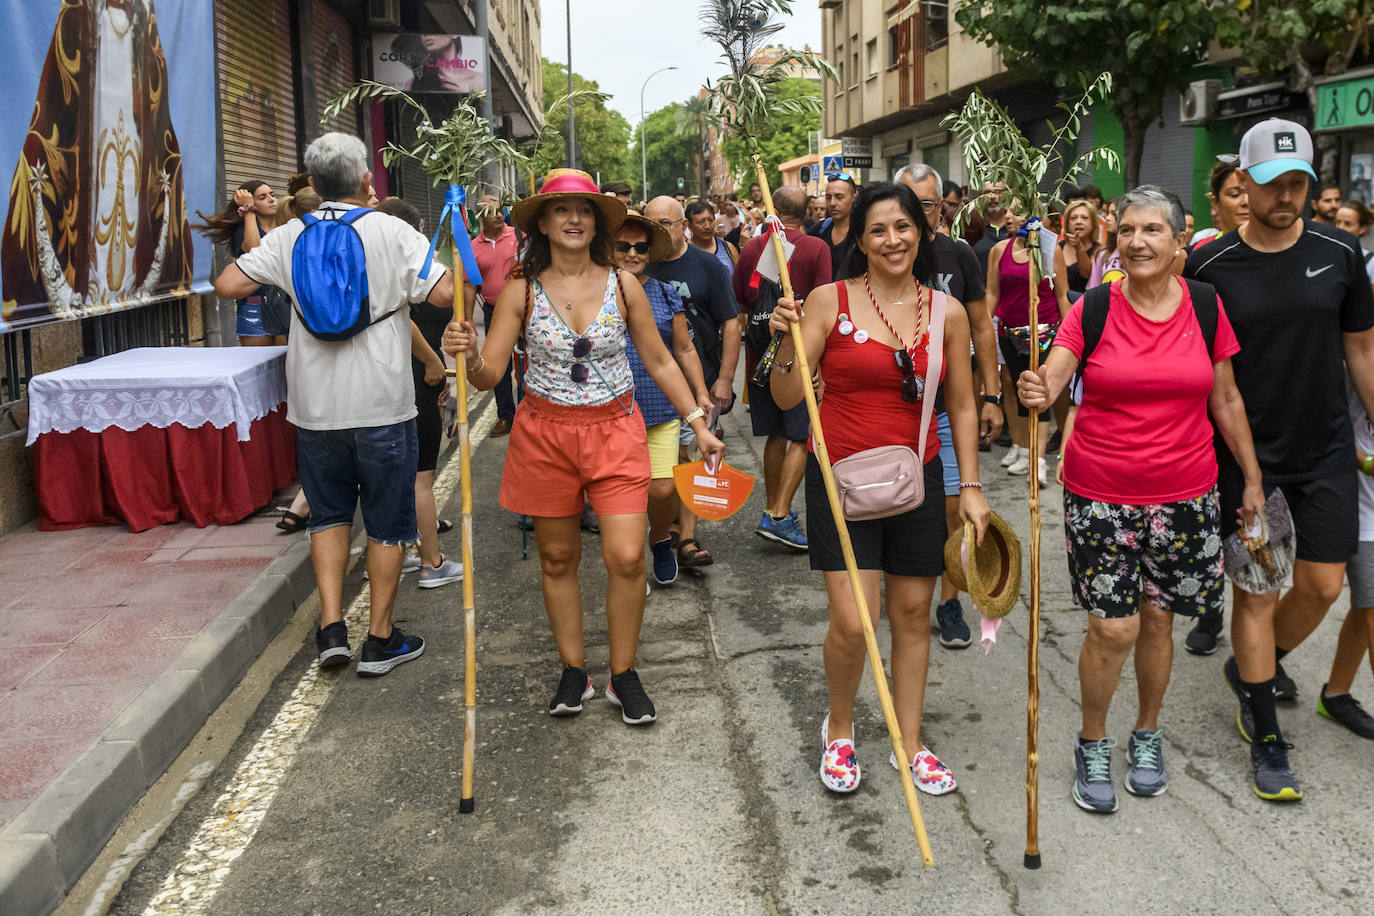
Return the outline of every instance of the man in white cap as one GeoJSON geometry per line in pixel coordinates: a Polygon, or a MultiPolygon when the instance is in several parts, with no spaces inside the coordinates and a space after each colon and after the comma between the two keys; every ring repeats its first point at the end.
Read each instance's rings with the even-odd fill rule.
{"type": "MultiPolygon", "coordinates": [[[[1236,722],[1251,747],[1255,794],[1269,801],[1295,801],[1302,797],[1276,717],[1275,698],[1296,699],[1296,687],[1278,662],[1317,627],[1341,591],[1346,563],[1358,545],[1357,494],[1353,431],[1346,404],[1345,366],[1366,409],[1374,407],[1374,296],[1364,270],[1359,242],[1347,232],[1301,218],[1313,173],[1313,143],[1305,127],[1290,121],[1270,118],[1252,127],[1242,138],[1238,163],[1249,201],[1249,221],[1191,254],[1184,275],[1215,285],[1242,347],[1231,363],[1244,399],[1267,494],[1282,489],[1294,521],[1297,548],[1290,591],[1257,596],[1235,586],[1232,626],[1233,655],[1224,666],[1226,680],[1241,702],[1236,722]]],[[[1218,444],[1219,478],[1224,537],[1235,530],[1243,478],[1224,444],[1218,444]]]]}

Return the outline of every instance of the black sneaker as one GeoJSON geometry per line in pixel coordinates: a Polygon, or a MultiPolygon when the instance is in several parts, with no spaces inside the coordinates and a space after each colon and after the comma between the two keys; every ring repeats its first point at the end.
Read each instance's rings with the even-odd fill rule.
{"type": "Polygon", "coordinates": [[[583,709],[583,701],[594,697],[594,689],[585,670],[567,665],[563,671],[557,691],[548,706],[550,716],[569,716],[579,714],[583,709]]]}
{"type": "Polygon", "coordinates": [[[1189,653],[1200,656],[1212,655],[1218,649],[1218,641],[1222,628],[1222,613],[1203,612],[1197,620],[1194,626],[1185,638],[1185,648],[1189,653]]]}
{"type": "Polygon", "coordinates": [[[1223,665],[1223,672],[1226,682],[1237,698],[1239,706],[1236,719],[1237,725],[1243,739],[1248,743],[1252,741],[1252,737],[1255,731],[1253,713],[1250,706],[1248,693],[1244,689],[1238,670],[1238,665],[1234,656],[1230,656],[1223,665]]]}
{"type": "Polygon", "coordinates": [[[425,642],[421,637],[411,634],[406,634],[393,626],[391,635],[385,640],[378,638],[370,633],[362,645],[361,658],[356,668],[358,676],[381,676],[386,674],[398,665],[419,657],[424,652],[425,642]]]}
{"type": "Polygon", "coordinates": [[[623,721],[630,725],[645,725],[656,721],[655,707],[645,692],[635,670],[631,668],[619,674],[612,674],[605,695],[609,701],[620,707],[623,721]]]}
{"type": "Polygon", "coordinates": [[[1303,796],[1297,779],[1289,766],[1288,750],[1294,747],[1275,736],[1268,737],[1251,745],[1251,757],[1254,774],[1253,790],[1258,797],[1272,801],[1299,801],[1303,796]]]}
{"type": "Polygon", "coordinates": [[[956,597],[936,607],[936,618],[938,626],[940,644],[947,648],[965,648],[971,644],[971,632],[963,616],[960,600],[956,597]]]}
{"type": "Polygon", "coordinates": [[[1293,679],[1287,675],[1281,664],[1276,663],[1276,671],[1274,685],[1274,692],[1276,701],[1291,702],[1296,702],[1298,698],[1298,690],[1293,679]]]}
{"type": "Polygon", "coordinates": [[[1326,685],[1323,685],[1317,706],[1319,715],[1341,724],[1359,736],[1368,739],[1374,739],[1374,719],[1363,708],[1361,704],[1348,693],[1329,697],[1326,692],[1326,685]]]}
{"type": "Polygon", "coordinates": [[[1012,442],[1008,428],[1004,426],[1002,431],[992,444],[1002,448],[1006,448],[1012,445],[1012,442]]]}
{"type": "Polygon", "coordinates": [[[1062,431],[1057,428],[1050,435],[1047,440],[1046,447],[1046,451],[1051,454],[1058,452],[1062,443],[1062,431]]]}
{"type": "Polygon", "coordinates": [[[349,644],[346,624],[340,620],[323,628],[318,628],[315,637],[318,653],[318,666],[322,669],[328,669],[345,665],[353,658],[349,644]]]}

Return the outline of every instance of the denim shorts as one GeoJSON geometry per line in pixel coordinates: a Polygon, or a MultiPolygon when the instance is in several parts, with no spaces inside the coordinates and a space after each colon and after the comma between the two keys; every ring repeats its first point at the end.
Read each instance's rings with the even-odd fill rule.
{"type": "Polygon", "coordinates": [[[382,544],[410,543],[419,540],[413,493],[419,453],[415,419],[387,426],[332,430],[296,430],[297,459],[302,486],[310,506],[310,533],[351,523],[359,501],[368,538],[382,544]]]}
{"type": "Polygon", "coordinates": [[[236,336],[243,337],[260,337],[269,336],[263,322],[263,296],[256,295],[236,301],[236,336]]]}
{"type": "Polygon", "coordinates": [[[940,455],[943,471],[944,495],[948,497],[960,495],[960,473],[954,448],[952,436],[952,431],[947,412],[942,411],[937,414],[939,439],[941,444],[940,455]]]}

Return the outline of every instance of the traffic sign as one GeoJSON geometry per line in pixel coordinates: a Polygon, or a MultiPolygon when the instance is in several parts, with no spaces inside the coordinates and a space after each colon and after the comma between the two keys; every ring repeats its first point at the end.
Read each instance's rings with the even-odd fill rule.
{"type": "Polygon", "coordinates": [[[842,156],[824,156],[823,161],[822,170],[826,175],[837,174],[843,171],[842,156]]]}

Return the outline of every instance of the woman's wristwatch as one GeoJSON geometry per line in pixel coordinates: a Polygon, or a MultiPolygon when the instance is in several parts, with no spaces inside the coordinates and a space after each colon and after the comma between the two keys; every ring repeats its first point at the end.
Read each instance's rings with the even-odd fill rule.
{"type": "Polygon", "coordinates": [[[683,421],[690,425],[694,420],[702,418],[705,414],[705,411],[699,405],[683,416],[683,421]]]}
{"type": "Polygon", "coordinates": [[[988,404],[993,404],[1001,407],[1003,404],[1003,395],[1000,393],[993,395],[984,394],[983,397],[984,402],[988,404]]]}

